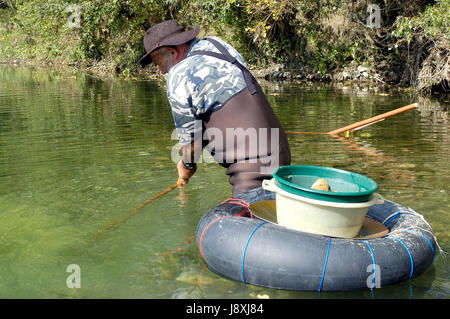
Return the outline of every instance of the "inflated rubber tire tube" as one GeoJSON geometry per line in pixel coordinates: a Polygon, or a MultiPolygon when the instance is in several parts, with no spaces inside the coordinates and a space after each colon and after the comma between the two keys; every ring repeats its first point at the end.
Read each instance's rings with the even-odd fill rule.
{"type": "Polygon", "coordinates": [[[256,201],[276,199],[274,193],[258,188],[245,193],[240,194],[237,199],[225,202],[208,211],[199,222],[197,229],[197,243],[202,257],[210,270],[224,277],[245,283],[272,288],[292,290],[341,291],[371,289],[406,281],[424,272],[433,263],[436,247],[436,242],[430,226],[421,216],[410,209],[388,200],[382,204],[370,207],[367,216],[387,226],[390,232],[386,237],[362,240],[335,238],[292,230],[251,216],[241,202],[251,203],[256,201]]]}

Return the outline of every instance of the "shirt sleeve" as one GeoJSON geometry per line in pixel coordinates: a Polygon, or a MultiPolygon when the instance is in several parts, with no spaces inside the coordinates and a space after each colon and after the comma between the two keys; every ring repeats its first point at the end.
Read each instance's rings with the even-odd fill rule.
{"type": "Polygon", "coordinates": [[[197,139],[202,137],[202,122],[196,115],[196,108],[192,102],[192,97],[194,93],[195,87],[193,84],[182,70],[173,70],[176,72],[169,72],[167,83],[168,83],[167,92],[168,100],[170,104],[172,113],[180,144],[185,146],[190,144],[197,139]]]}
{"type": "MultiPolygon", "coordinates": [[[[200,119],[201,115],[211,111],[215,111],[225,104],[229,99],[242,90],[246,88],[246,84],[241,70],[230,63],[220,59],[205,55],[189,56],[171,68],[168,74],[167,81],[167,95],[171,108],[180,144],[185,146],[202,137],[202,122],[200,119]]],[[[218,51],[209,41],[203,40],[199,40],[193,49],[193,52],[201,50],[210,51],[218,51]]],[[[242,58],[237,52],[229,46],[227,48],[238,55],[238,59],[245,63],[242,58]]]]}

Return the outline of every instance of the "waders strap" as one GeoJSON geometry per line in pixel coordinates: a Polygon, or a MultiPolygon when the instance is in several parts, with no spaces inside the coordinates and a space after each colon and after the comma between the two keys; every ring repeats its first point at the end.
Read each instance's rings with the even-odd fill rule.
{"type": "Polygon", "coordinates": [[[222,44],[215,40],[210,38],[203,39],[206,40],[213,44],[221,53],[211,52],[212,51],[200,50],[194,51],[188,55],[190,56],[201,55],[211,56],[231,63],[238,67],[242,72],[246,83],[249,90],[252,95],[257,92],[256,88],[255,83],[256,82],[254,78],[247,68],[237,61],[237,59],[230,54],[225,48],[222,44]]]}

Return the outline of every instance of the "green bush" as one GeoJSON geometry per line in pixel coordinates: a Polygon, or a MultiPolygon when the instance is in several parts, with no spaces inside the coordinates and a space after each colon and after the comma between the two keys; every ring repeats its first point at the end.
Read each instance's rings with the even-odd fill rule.
{"type": "Polygon", "coordinates": [[[15,14],[8,20],[13,25],[12,29],[0,33],[0,40],[3,44],[2,48],[10,47],[7,53],[5,48],[3,54],[16,58],[49,60],[69,63],[90,64],[102,61],[106,61],[117,66],[125,68],[134,66],[139,55],[143,53],[142,42],[145,27],[164,19],[166,10],[161,4],[161,1],[153,0],[105,1],[97,0],[83,1],[45,0],[15,1],[15,14]],[[80,14],[80,28],[69,25],[76,10],[67,11],[72,4],[78,6],[80,14]]]}
{"type": "Polygon", "coordinates": [[[264,66],[272,62],[284,63],[300,68],[308,66],[326,76],[332,70],[346,66],[349,62],[376,64],[383,59],[403,66],[409,59],[405,52],[416,44],[432,41],[443,43],[440,39],[449,39],[449,0],[439,0],[435,3],[430,0],[392,1],[374,0],[369,3],[377,3],[382,9],[382,24],[380,29],[371,29],[365,26],[368,2],[364,0],[347,1],[333,0],[110,0],[9,0],[0,7],[0,54],[4,57],[47,60],[84,65],[100,63],[127,76],[138,69],[137,61],[144,52],[142,41],[145,30],[151,26],[166,19],[176,18],[189,27],[200,25],[203,31],[201,35],[216,34],[234,45],[250,63],[264,66]],[[77,5],[80,11],[80,28],[71,28],[69,24],[72,12],[66,12],[69,5],[77,5]]]}
{"type": "Polygon", "coordinates": [[[405,72],[411,80],[410,84],[420,90],[427,91],[436,90],[443,91],[448,90],[450,80],[449,76],[450,44],[450,0],[439,0],[433,5],[428,5],[425,10],[416,16],[410,17],[398,16],[395,23],[395,28],[392,34],[396,40],[393,46],[402,60],[406,62],[405,72]]]}
{"type": "Polygon", "coordinates": [[[428,5],[424,11],[417,16],[411,17],[398,16],[395,23],[396,27],[392,34],[398,39],[397,44],[404,42],[410,42],[414,40],[414,38],[423,37],[433,40],[437,40],[443,38],[450,40],[450,0],[437,0],[435,5],[428,5]]]}

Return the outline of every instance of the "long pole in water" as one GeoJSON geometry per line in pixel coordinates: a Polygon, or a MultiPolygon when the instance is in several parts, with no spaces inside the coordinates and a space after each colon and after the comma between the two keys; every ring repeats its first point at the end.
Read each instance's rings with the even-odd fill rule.
{"type": "Polygon", "coordinates": [[[359,128],[362,126],[365,126],[384,119],[390,116],[398,114],[417,107],[417,103],[415,103],[384,113],[379,115],[350,125],[346,126],[342,128],[331,131],[326,134],[334,135],[359,128]]]}
{"type": "Polygon", "coordinates": [[[406,111],[417,107],[417,103],[409,105],[390,111],[368,119],[346,126],[345,127],[328,132],[310,132],[290,131],[286,131],[286,133],[291,134],[328,134],[334,136],[336,136],[341,133],[352,130],[360,129],[364,127],[364,126],[368,126],[377,122],[381,121],[390,116],[401,113],[406,111]]]}
{"type": "MultiPolygon", "coordinates": [[[[398,114],[417,107],[417,102],[379,115],[350,125],[346,126],[342,128],[325,133],[326,132],[286,132],[289,133],[312,134],[328,134],[333,136],[337,136],[339,134],[350,130],[354,130],[361,127],[369,125],[382,120],[390,116],[398,114]]],[[[123,223],[130,218],[139,212],[139,210],[152,201],[166,194],[172,190],[182,185],[180,178],[175,184],[170,186],[166,189],[158,194],[151,197],[137,207],[128,215],[120,221],[116,218],[107,225],[101,229],[96,232],[94,236],[94,241],[103,232],[119,224],[123,223]]]]}
{"type": "Polygon", "coordinates": [[[180,178],[176,183],[170,186],[163,191],[151,197],[145,201],[137,207],[129,214],[120,221],[117,219],[112,220],[110,223],[95,233],[93,238],[94,242],[100,234],[109,229],[115,226],[123,223],[127,220],[135,215],[139,212],[139,210],[152,201],[166,194],[172,190],[182,185],[180,178]]]}

